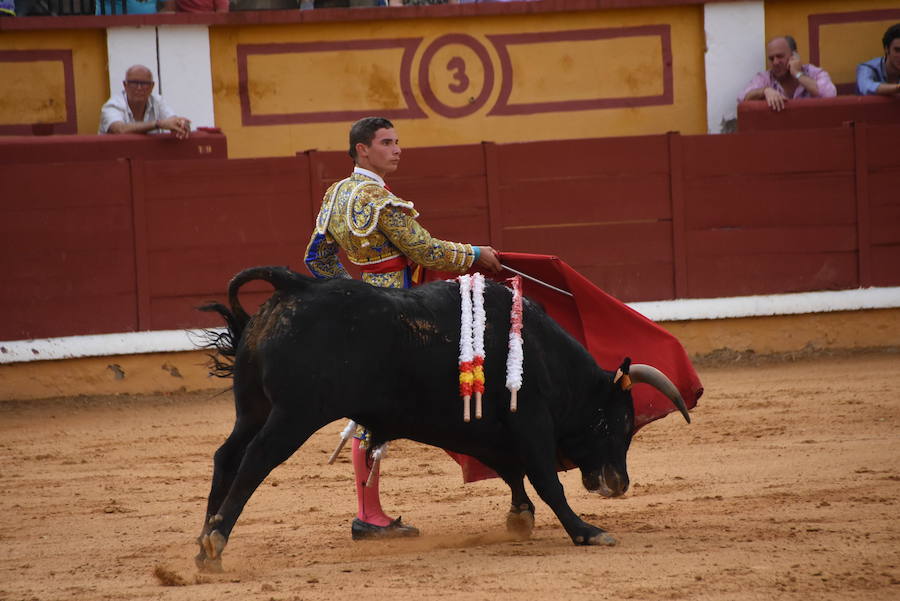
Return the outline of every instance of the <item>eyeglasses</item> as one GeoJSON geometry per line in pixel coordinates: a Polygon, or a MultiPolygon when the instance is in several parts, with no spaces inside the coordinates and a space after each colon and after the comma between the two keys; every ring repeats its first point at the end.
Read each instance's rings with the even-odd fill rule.
{"type": "Polygon", "coordinates": [[[140,80],[126,80],[125,83],[133,87],[152,87],[155,83],[152,81],[140,80]]]}

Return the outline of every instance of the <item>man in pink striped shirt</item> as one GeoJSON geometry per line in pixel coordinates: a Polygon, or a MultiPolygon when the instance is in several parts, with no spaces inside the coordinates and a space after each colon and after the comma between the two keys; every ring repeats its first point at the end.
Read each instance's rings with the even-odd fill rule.
{"type": "Polygon", "coordinates": [[[738,102],[745,100],[759,100],[764,99],[772,110],[779,111],[783,109],[787,99],[814,97],[826,98],[836,96],[836,89],[827,71],[811,64],[803,64],[797,49],[796,43],[791,36],[774,37],[767,45],[767,59],[771,69],[757,73],[738,98],[738,102]]]}

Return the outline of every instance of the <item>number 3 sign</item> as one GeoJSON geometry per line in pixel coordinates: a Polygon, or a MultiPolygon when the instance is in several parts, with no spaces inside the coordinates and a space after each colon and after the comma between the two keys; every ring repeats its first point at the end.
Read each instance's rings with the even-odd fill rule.
{"type": "Polygon", "coordinates": [[[441,116],[452,118],[458,118],[474,113],[486,103],[494,84],[494,72],[492,63],[485,47],[477,40],[471,36],[463,34],[447,34],[436,39],[427,47],[422,56],[419,67],[418,79],[423,98],[429,107],[441,116]],[[480,70],[476,65],[480,62],[480,70]]]}

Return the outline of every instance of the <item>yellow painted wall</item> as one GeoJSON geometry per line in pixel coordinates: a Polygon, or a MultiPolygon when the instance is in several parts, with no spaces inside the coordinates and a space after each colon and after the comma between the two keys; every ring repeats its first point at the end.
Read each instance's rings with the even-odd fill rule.
{"type": "MultiPolygon", "coordinates": [[[[810,59],[809,16],[839,13],[862,13],[869,11],[886,9],[896,11],[893,15],[873,20],[863,14],[857,17],[846,15],[848,22],[822,25],[820,29],[820,67],[826,69],[836,84],[855,82],[856,64],[883,54],[881,39],[886,29],[891,25],[900,21],[900,2],[893,0],[795,0],[790,2],[782,1],[768,1],[765,6],[765,25],[767,38],[786,34],[793,35],[798,44],[798,48],[805,62],[810,59]]],[[[765,68],[765,51],[761,48],[760,55],[761,65],[765,68]]]]}
{"type": "MultiPolygon", "coordinates": [[[[702,6],[467,18],[418,19],[273,26],[215,27],[210,32],[216,124],[228,135],[230,157],[291,155],[305,149],[344,150],[350,118],[327,122],[243,126],[240,108],[237,45],[330,43],[347,41],[422,38],[412,58],[410,89],[423,114],[420,118],[394,118],[405,146],[470,144],[486,140],[504,142],[653,134],[676,129],[689,134],[706,132],[702,6]],[[518,115],[489,115],[502,87],[501,61],[490,35],[656,26],[670,24],[674,101],[668,105],[597,108],[518,115]],[[454,118],[439,115],[424,98],[418,70],[430,45],[446,34],[470,35],[486,52],[495,80],[483,105],[470,114],[454,118]]],[[[370,114],[404,106],[400,76],[401,48],[252,54],[247,59],[249,105],[254,116],[304,112],[364,110],[370,114]]],[[[658,95],[662,93],[662,48],[658,35],[508,45],[515,78],[508,102],[516,104],[658,95]]],[[[437,101],[451,108],[464,108],[482,90],[485,71],[475,49],[461,44],[441,46],[430,59],[429,81],[437,101]],[[459,69],[452,69],[455,56],[464,61],[468,88],[459,94],[450,90],[462,86],[459,69]]]]}
{"type": "MultiPolygon", "coordinates": [[[[55,31],[5,31],[0,37],[0,50],[72,50],[77,122],[77,134],[95,134],[98,128],[100,108],[108,97],[106,31],[101,29],[55,31]]],[[[39,61],[35,62],[0,62],[0,123],[12,125],[64,121],[66,102],[63,71],[58,61],[39,61]]]]}
{"type": "MultiPolygon", "coordinates": [[[[418,40],[408,68],[400,68],[404,50],[398,47],[363,50],[332,48],[326,52],[289,52],[278,54],[251,54],[247,60],[249,104],[254,116],[295,115],[313,111],[359,111],[372,114],[406,106],[400,72],[409,72],[408,90],[421,112],[417,117],[395,116],[405,146],[469,144],[484,141],[507,142],[652,134],[675,130],[691,135],[706,132],[703,5],[686,5],[670,7],[443,18],[422,17],[379,21],[308,22],[277,25],[210,26],[215,118],[228,136],[231,157],[284,156],[307,149],[343,150],[350,118],[313,122],[260,125],[242,123],[238,75],[238,46],[268,44],[340,44],[347,41],[418,40]],[[501,73],[502,58],[490,36],[548,33],[670,26],[673,76],[672,102],[647,106],[619,106],[515,115],[491,114],[509,77],[501,73]],[[420,81],[419,68],[436,41],[449,34],[464,35],[485,53],[481,58],[476,48],[458,44],[445,45],[431,55],[427,81],[420,81]],[[482,57],[494,75],[493,85],[469,114],[449,118],[434,110],[434,102],[461,111],[475,101],[486,73],[482,57]],[[433,89],[436,101],[423,97],[426,84],[433,89]],[[461,75],[467,78],[468,88],[459,92],[461,75]],[[465,66],[465,71],[453,67],[453,60],[465,66]]],[[[649,35],[506,45],[515,79],[507,101],[512,104],[560,102],[660,95],[663,88],[663,62],[659,36],[649,35]]],[[[109,94],[104,29],[5,31],[0,36],[0,50],[72,49],[78,134],[95,133],[101,106],[109,94]]],[[[65,94],[59,62],[0,63],[0,124],[16,125],[59,120],[64,116],[65,94]]],[[[829,70],[837,84],[853,82],[856,63],[881,54],[880,37],[887,25],[900,20],[891,13],[886,18],[824,25],[820,28],[820,65],[829,70]]],[[[900,9],[897,0],[769,0],[766,4],[766,35],[793,34],[805,59],[810,56],[809,15],[900,9]]],[[[759,49],[759,65],[765,66],[764,48],[759,49]]]]}

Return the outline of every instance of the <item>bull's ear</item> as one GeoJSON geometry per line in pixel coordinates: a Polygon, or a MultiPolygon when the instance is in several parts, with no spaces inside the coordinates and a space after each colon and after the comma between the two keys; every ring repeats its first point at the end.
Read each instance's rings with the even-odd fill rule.
{"type": "Polygon", "coordinates": [[[613,383],[618,383],[620,387],[623,391],[629,391],[632,387],[632,380],[630,374],[630,369],[631,359],[627,356],[617,370],[613,379],[613,383]]]}

